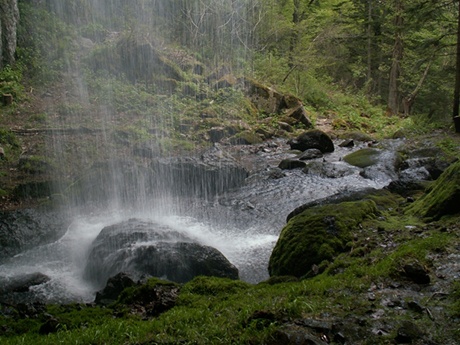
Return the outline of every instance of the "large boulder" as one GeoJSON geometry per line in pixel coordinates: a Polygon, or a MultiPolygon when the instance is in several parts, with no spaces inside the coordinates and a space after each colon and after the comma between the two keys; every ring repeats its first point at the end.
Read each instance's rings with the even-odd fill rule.
{"type": "Polygon", "coordinates": [[[331,260],[338,254],[346,250],[352,238],[352,232],[365,218],[374,216],[378,213],[376,203],[370,199],[361,201],[349,202],[312,207],[291,218],[283,229],[270,257],[268,269],[270,276],[280,276],[287,275],[301,277],[306,275],[325,260],[331,260]]]}
{"type": "Polygon", "coordinates": [[[144,276],[154,276],[181,283],[186,282],[199,275],[223,277],[238,279],[238,270],[216,249],[196,242],[193,238],[186,234],[156,223],[135,219],[131,219],[126,221],[104,228],[94,241],[90,250],[84,275],[86,279],[101,287],[105,284],[108,278],[120,272],[128,272],[133,279],[139,279],[144,276]]]}
{"type": "Polygon", "coordinates": [[[52,242],[60,238],[67,230],[69,223],[65,215],[59,212],[54,212],[38,209],[23,209],[12,211],[0,211],[0,260],[16,255],[22,251],[36,247],[36,246],[52,242]]]}
{"type": "Polygon", "coordinates": [[[460,203],[460,160],[450,166],[434,183],[427,191],[425,195],[414,202],[408,212],[420,216],[437,220],[446,215],[458,214],[460,210],[458,206],[460,203]]]}
{"type": "Polygon", "coordinates": [[[289,140],[288,143],[293,150],[305,151],[309,149],[317,149],[324,153],[329,153],[334,151],[334,145],[332,139],[324,132],[320,130],[314,129],[313,130],[309,130],[299,135],[297,138],[289,140]]]}

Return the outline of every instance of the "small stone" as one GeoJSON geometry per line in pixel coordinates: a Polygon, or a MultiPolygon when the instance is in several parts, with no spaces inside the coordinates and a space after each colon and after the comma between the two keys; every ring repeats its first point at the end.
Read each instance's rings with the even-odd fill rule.
{"type": "Polygon", "coordinates": [[[285,159],[281,161],[278,166],[279,168],[285,170],[289,170],[298,168],[302,168],[306,167],[306,163],[302,161],[293,159],[285,159]]]}
{"type": "Polygon", "coordinates": [[[414,301],[410,301],[409,303],[408,301],[408,307],[409,309],[414,311],[418,313],[423,313],[424,309],[425,310],[418,302],[414,301]]]}
{"type": "Polygon", "coordinates": [[[422,331],[413,323],[409,321],[404,321],[400,327],[397,332],[397,335],[395,339],[396,343],[400,344],[403,343],[411,343],[416,340],[422,337],[422,331]]]}
{"type": "Polygon", "coordinates": [[[403,268],[406,277],[410,279],[412,281],[417,284],[429,284],[431,280],[426,269],[419,263],[417,262],[413,262],[415,263],[406,264],[403,268]]]}
{"type": "Polygon", "coordinates": [[[352,139],[346,139],[348,140],[344,140],[341,144],[339,144],[340,147],[344,147],[349,148],[354,147],[354,140],[352,139]]]}

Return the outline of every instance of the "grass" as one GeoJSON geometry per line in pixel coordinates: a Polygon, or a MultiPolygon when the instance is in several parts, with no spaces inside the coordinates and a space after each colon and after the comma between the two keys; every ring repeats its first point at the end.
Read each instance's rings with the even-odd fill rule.
{"type": "MultiPolygon", "coordinates": [[[[400,242],[394,252],[389,253],[381,248],[374,249],[367,255],[357,258],[347,252],[336,258],[325,272],[311,279],[273,284],[266,282],[253,285],[240,281],[209,277],[198,277],[181,287],[180,294],[175,307],[157,317],[146,320],[126,312],[120,314],[123,304],[141,292],[143,288],[131,288],[123,294],[118,303],[109,308],[89,307],[84,305],[48,306],[47,313],[59,321],[59,331],[48,335],[39,335],[38,330],[45,320],[44,316],[23,319],[6,315],[4,307],[0,321],[0,327],[10,331],[0,336],[0,342],[5,345],[20,344],[223,344],[260,344],[266,342],[286,321],[301,318],[316,319],[328,314],[340,319],[350,314],[363,315],[372,308],[372,302],[364,297],[370,285],[396,278],[401,265],[409,260],[416,260],[429,266],[428,254],[446,250],[456,237],[450,233],[431,230],[422,237],[400,242]]],[[[458,303],[452,305],[453,316],[458,314],[458,303]]],[[[453,296],[458,296],[458,284],[453,287],[453,296]]],[[[154,279],[150,285],[162,283],[154,279]]],[[[422,319],[417,322],[427,322],[422,319]]]]}

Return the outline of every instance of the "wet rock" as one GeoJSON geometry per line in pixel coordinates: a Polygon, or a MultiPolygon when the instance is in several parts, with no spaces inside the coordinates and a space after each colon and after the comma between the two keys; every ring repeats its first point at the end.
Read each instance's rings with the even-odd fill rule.
{"type": "Polygon", "coordinates": [[[0,282],[0,294],[12,292],[28,292],[30,287],[43,284],[49,281],[51,279],[47,275],[37,272],[36,273],[26,274],[13,277],[4,282],[0,282]]]}
{"type": "Polygon", "coordinates": [[[109,278],[106,285],[103,290],[96,292],[95,304],[100,304],[107,305],[114,302],[118,297],[124,289],[135,285],[136,284],[129,275],[123,272],[120,272],[114,276],[109,278]]]}
{"type": "Polygon", "coordinates": [[[405,197],[410,197],[416,192],[421,191],[425,189],[424,185],[419,182],[415,181],[410,181],[405,179],[401,180],[396,180],[392,181],[384,188],[392,193],[396,193],[405,197]]]}
{"type": "Polygon", "coordinates": [[[306,163],[303,161],[302,161],[295,159],[284,159],[279,163],[278,167],[283,170],[289,170],[298,168],[302,168],[306,167],[306,163]]]}
{"type": "Polygon", "coordinates": [[[413,262],[415,263],[409,263],[404,265],[403,269],[403,273],[405,277],[406,277],[412,281],[417,284],[429,284],[431,280],[427,270],[419,263],[417,262],[413,262]]]}
{"type": "Polygon", "coordinates": [[[376,164],[379,160],[380,150],[372,148],[364,148],[347,155],[342,159],[346,162],[351,165],[358,167],[363,168],[376,164]]]}
{"type": "Polygon", "coordinates": [[[338,145],[341,147],[349,148],[354,147],[355,143],[354,145],[354,140],[352,139],[349,139],[345,140],[338,145]]]}
{"type": "Polygon", "coordinates": [[[334,152],[334,145],[331,139],[325,132],[318,130],[310,130],[305,132],[300,135],[295,139],[289,140],[288,143],[293,150],[298,150],[303,151],[314,148],[319,150],[323,153],[334,152]]]}
{"type": "Polygon", "coordinates": [[[297,159],[302,160],[309,160],[323,157],[323,153],[318,149],[312,148],[314,149],[308,149],[306,150],[297,157],[297,159]]]}
{"type": "Polygon", "coordinates": [[[45,244],[58,239],[66,232],[69,224],[65,214],[56,212],[49,212],[45,210],[35,209],[24,209],[12,211],[0,211],[0,260],[14,255],[24,250],[30,249],[42,244],[45,244]]]}
{"type": "Polygon", "coordinates": [[[313,163],[308,163],[304,170],[304,173],[317,175],[322,177],[331,178],[338,178],[350,175],[355,174],[357,169],[344,164],[339,163],[321,162],[311,162],[313,163]]]}
{"type": "Polygon", "coordinates": [[[143,275],[160,277],[177,282],[186,282],[198,275],[214,276],[238,279],[238,270],[217,249],[197,243],[190,236],[166,226],[151,222],[135,219],[130,220],[106,227],[100,233],[92,244],[85,269],[85,278],[102,287],[106,282],[108,278],[120,272],[127,272],[134,279],[140,279],[143,275]]]}
{"type": "Polygon", "coordinates": [[[431,179],[436,180],[449,166],[452,162],[440,148],[436,147],[426,147],[424,148],[420,148],[415,150],[405,151],[403,156],[407,157],[404,161],[401,167],[401,170],[423,168],[429,173],[431,179]]]}

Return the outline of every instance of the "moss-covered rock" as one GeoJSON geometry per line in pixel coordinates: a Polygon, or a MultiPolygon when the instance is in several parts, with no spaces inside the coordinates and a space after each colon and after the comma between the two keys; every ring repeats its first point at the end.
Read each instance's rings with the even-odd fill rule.
{"type": "Polygon", "coordinates": [[[291,219],[282,231],[270,258],[269,265],[269,272],[271,276],[288,275],[299,277],[306,275],[311,270],[313,265],[319,265],[322,261],[331,259],[348,248],[348,244],[351,240],[353,231],[366,217],[372,217],[378,213],[376,202],[369,200],[364,201],[346,202],[335,205],[327,205],[315,207],[306,210],[291,219]]]}
{"type": "Polygon", "coordinates": [[[407,212],[410,214],[417,215],[426,218],[437,220],[445,215],[456,214],[460,212],[459,203],[460,205],[460,160],[450,166],[436,181],[427,191],[424,196],[414,202],[407,212]]]}
{"type": "Polygon", "coordinates": [[[371,148],[366,148],[354,152],[345,156],[344,161],[351,165],[361,168],[364,168],[373,165],[377,163],[380,154],[379,150],[371,148]]]}

